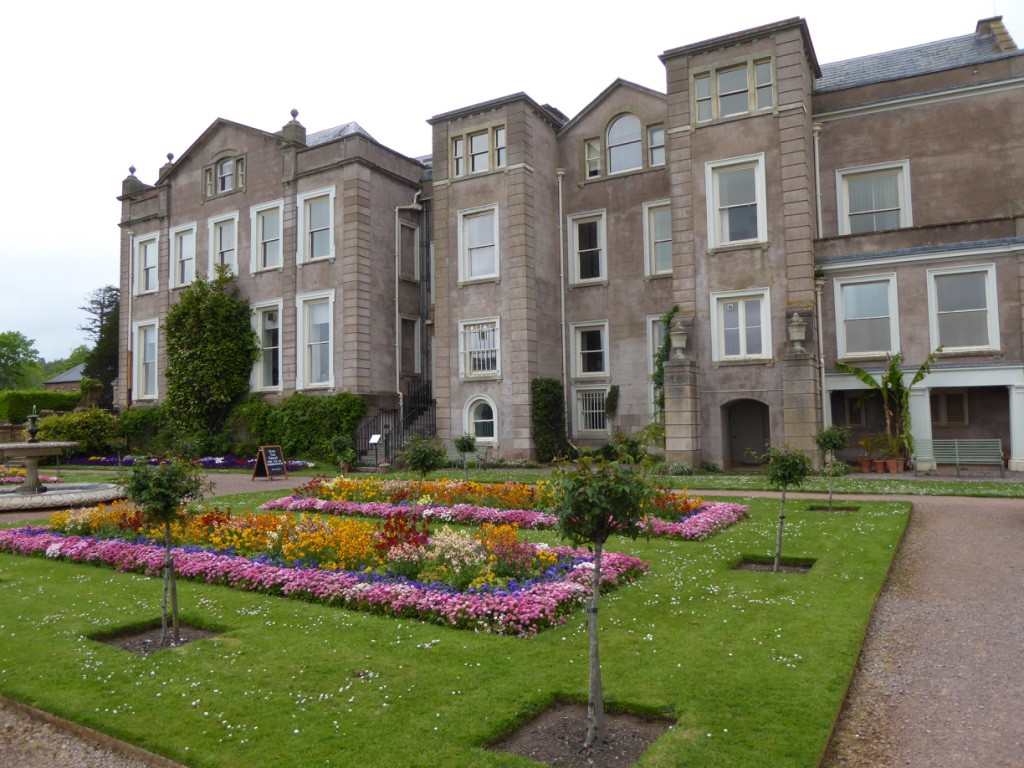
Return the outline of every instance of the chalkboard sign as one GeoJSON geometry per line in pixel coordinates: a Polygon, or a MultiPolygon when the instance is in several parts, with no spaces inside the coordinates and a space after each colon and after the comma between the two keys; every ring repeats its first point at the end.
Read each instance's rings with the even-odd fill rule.
{"type": "Polygon", "coordinates": [[[253,474],[253,479],[260,477],[268,478],[272,481],[275,476],[282,476],[287,478],[286,466],[282,450],[280,446],[260,446],[253,474]]]}

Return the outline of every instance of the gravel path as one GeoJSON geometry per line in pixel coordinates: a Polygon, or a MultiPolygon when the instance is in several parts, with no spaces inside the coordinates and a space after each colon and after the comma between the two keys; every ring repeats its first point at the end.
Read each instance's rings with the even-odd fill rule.
{"type": "MultiPolygon", "coordinates": [[[[923,497],[885,497],[915,504],[907,533],[876,608],[851,688],[821,768],[869,767],[956,768],[1024,768],[1024,503],[1020,500],[923,497]]],[[[115,743],[67,724],[52,725],[36,717],[29,717],[0,699],[0,765],[24,768],[174,768],[167,760],[139,752],[125,754],[112,748],[115,743]]],[[[270,483],[234,475],[214,477],[218,495],[264,489],[270,483]]],[[[306,477],[275,481],[283,492],[306,481],[306,477]]]]}

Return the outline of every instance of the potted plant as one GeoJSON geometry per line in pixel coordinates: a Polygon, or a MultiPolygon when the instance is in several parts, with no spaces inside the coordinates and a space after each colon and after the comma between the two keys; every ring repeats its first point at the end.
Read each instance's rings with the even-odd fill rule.
{"type": "Polygon", "coordinates": [[[871,473],[874,459],[873,452],[873,446],[872,435],[865,434],[859,439],[858,444],[862,450],[862,455],[858,460],[861,473],[871,473]]]}
{"type": "Polygon", "coordinates": [[[902,471],[904,463],[904,450],[905,442],[902,435],[893,435],[886,438],[885,460],[887,472],[894,474],[902,471]]]}
{"type": "Polygon", "coordinates": [[[358,457],[354,439],[352,435],[347,433],[340,433],[332,439],[331,444],[342,472],[347,474],[358,457]]]}

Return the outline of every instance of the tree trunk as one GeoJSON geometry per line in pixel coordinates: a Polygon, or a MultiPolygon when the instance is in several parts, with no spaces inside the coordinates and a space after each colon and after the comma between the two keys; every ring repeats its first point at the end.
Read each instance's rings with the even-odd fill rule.
{"type": "Polygon", "coordinates": [[[173,640],[176,645],[180,644],[181,640],[180,636],[179,613],[176,586],[176,573],[172,562],[170,569],[170,590],[171,598],[173,630],[172,635],[173,640]]]}
{"type": "Polygon", "coordinates": [[[592,594],[588,608],[589,664],[588,721],[588,728],[585,743],[586,748],[598,742],[604,742],[606,738],[601,672],[598,639],[598,608],[600,593],[600,577],[602,545],[597,542],[594,547],[594,566],[592,576],[592,594]]]}
{"type": "Polygon", "coordinates": [[[786,490],[784,486],[781,493],[780,506],[774,559],[773,572],[778,572],[780,568],[783,536],[783,528],[785,516],[784,514],[786,490]]]}
{"type": "Polygon", "coordinates": [[[165,522],[164,542],[165,546],[165,558],[163,578],[162,612],[161,619],[161,648],[167,644],[168,614],[168,602],[171,568],[171,557],[170,553],[171,543],[170,521],[165,522]]]}

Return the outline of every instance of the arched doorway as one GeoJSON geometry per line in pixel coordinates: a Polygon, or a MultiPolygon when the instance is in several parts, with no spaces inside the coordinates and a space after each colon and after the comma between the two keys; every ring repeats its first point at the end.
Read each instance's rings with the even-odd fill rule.
{"type": "Polygon", "coordinates": [[[766,446],[770,441],[769,407],[758,400],[744,399],[731,402],[724,406],[725,414],[727,456],[730,466],[739,466],[759,463],[757,457],[764,453],[766,446]]]}

